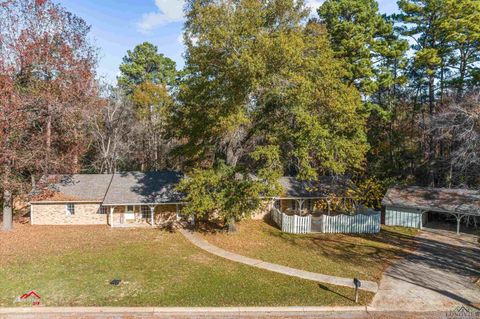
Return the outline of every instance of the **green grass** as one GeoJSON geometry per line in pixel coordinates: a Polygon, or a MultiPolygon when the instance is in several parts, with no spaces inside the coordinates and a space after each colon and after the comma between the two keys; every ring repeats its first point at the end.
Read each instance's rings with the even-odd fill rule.
{"type": "MultiPolygon", "coordinates": [[[[208,254],[193,246],[177,233],[168,233],[152,230],[144,230],[146,235],[139,241],[120,241],[108,244],[79,248],[70,248],[40,255],[33,255],[27,259],[12,258],[11,262],[0,265],[0,306],[26,306],[14,301],[16,297],[28,291],[33,290],[40,294],[42,304],[48,306],[274,306],[305,305],[353,305],[353,291],[348,288],[327,285],[321,286],[316,283],[257,269],[225,260],[208,254]],[[114,287],[108,283],[113,279],[122,279],[122,284],[114,287]]],[[[367,304],[373,295],[361,292],[361,303],[367,304]]],[[[81,240],[81,233],[69,240],[81,240]]]]}
{"type": "Polygon", "coordinates": [[[379,281],[384,270],[392,262],[405,255],[407,251],[415,248],[416,242],[415,237],[417,230],[399,227],[383,227],[379,234],[364,235],[332,234],[314,234],[298,235],[283,233],[277,228],[262,221],[249,220],[238,223],[238,230],[235,234],[209,233],[204,234],[204,238],[213,244],[230,251],[266,261],[314,272],[344,277],[355,277],[366,280],[379,281]]]}

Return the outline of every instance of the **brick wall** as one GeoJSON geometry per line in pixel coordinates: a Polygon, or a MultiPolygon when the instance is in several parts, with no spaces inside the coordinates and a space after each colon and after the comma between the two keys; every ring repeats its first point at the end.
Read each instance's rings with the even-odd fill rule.
{"type": "Polygon", "coordinates": [[[107,224],[107,214],[98,214],[100,203],[75,203],[75,214],[70,216],[66,215],[66,204],[64,203],[53,204],[49,203],[41,204],[31,204],[32,213],[31,216],[31,221],[33,225],[80,225],[103,224],[107,224]]]}
{"type": "Polygon", "coordinates": [[[267,201],[263,201],[263,202],[259,208],[258,207],[257,211],[252,214],[252,219],[257,220],[261,220],[265,218],[265,216],[269,214],[273,206],[273,202],[270,200],[265,200],[267,201]]]}

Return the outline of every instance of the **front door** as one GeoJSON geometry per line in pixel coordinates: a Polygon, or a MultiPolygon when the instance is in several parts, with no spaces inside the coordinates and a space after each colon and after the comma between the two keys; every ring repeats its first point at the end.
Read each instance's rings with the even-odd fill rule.
{"type": "Polygon", "coordinates": [[[133,220],[135,219],[134,208],[134,206],[133,205],[129,205],[125,207],[125,212],[124,216],[126,221],[133,220]]]}

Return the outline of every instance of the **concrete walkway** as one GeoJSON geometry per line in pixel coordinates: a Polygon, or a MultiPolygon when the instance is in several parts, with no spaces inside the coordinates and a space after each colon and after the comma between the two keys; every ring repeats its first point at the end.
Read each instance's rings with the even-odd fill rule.
{"type": "Polygon", "coordinates": [[[378,292],[373,299],[372,306],[376,309],[382,310],[433,311],[450,310],[459,304],[463,304],[475,307],[480,310],[480,288],[474,282],[480,275],[480,248],[476,236],[465,234],[456,235],[455,232],[436,229],[426,229],[418,235],[419,246],[417,250],[405,258],[391,265],[384,274],[380,284],[378,292]]]}
{"type": "MultiPolygon", "coordinates": [[[[209,243],[188,230],[180,229],[180,232],[194,245],[210,253],[226,259],[254,267],[304,279],[329,284],[354,288],[353,282],[353,278],[346,278],[327,275],[306,271],[284,266],[267,262],[260,260],[247,257],[224,250],[209,243]]],[[[370,281],[362,281],[362,286],[360,289],[371,292],[375,292],[379,289],[377,283],[370,281]]]]}

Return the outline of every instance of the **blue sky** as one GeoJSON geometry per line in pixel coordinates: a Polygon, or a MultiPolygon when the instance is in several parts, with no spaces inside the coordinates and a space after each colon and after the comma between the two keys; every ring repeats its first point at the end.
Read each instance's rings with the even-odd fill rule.
{"type": "MultiPolygon", "coordinates": [[[[181,39],[183,20],[182,10],[183,0],[63,0],[59,2],[71,12],[81,17],[92,26],[91,36],[100,51],[100,60],[98,70],[99,76],[104,77],[107,82],[114,84],[118,73],[118,68],[127,50],[132,49],[141,42],[148,41],[158,46],[160,52],[176,61],[178,69],[184,66],[182,55],[184,49],[181,39]]],[[[380,12],[393,13],[397,7],[395,0],[379,0],[380,12]]],[[[313,8],[321,4],[322,0],[307,0],[306,2],[313,8]]]]}

